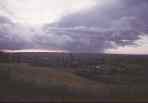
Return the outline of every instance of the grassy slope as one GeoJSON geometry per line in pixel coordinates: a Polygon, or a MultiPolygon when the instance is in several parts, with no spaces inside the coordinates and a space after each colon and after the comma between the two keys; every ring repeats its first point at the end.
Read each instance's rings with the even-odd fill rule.
{"type": "Polygon", "coordinates": [[[67,101],[71,101],[78,100],[76,101],[84,100],[82,101],[95,100],[101,100],[101,99],[105,100],[109,100],[130,101],[139,101],[144,100],[148,101],[147,96],[148,98],[148,85],[146,82],[142,84],[137,84],[139,85],[133,83],[131,84],[123,84],[105,83],[101,83],[103,82],[89,80],[83,77],[75,75],[75,74],[68,72],[62,70],[62,71],[51,68],[39,67],[35,67],[25,64],[10,64],[2,63],[4,64],[0,64],[0,92],[0,97],[6,97],[7,101],[8,100],[8,96],[15,96],[16,99],[20,98],[20,96],[26,97],[33,96],[39,97],[41,96],[45,96],[37,99],[44,100],[50,100],[48,99],[53,100],[52,96],[53,97],[55,97],[55,101],[62,100],[67,101]]]}
{"type": "Polygon", "coordinates": [[[82,100],[87,100],[86,98],[92,98],[91,97],[95,98],[95,96],[100,97],[104,96],[108,95],[106,94],[107,89],[106,89],[104,84],[99,84],[93,81],[88,80],[84,78],[77,76],[71,73],[57,70],[50,68],[33,67],[26,64],[0,64],[0,83],[1,81],[0,90],[0,96],[52,96],[61,97],[63,98],[68,96],[70,99],[70,97],[75,98],[85,98],[85,99],[82,100]],[[100,96],[98,94],[98,92],[100,92],[100,96]]]}

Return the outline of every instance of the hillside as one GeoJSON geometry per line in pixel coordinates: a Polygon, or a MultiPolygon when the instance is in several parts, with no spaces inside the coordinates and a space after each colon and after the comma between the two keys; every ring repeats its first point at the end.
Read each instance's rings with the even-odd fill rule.
{"type": "Polygon", "coordinates": [[[0,64],[0,79],[1,83],[0,87],[0,96],[25,96],[45,96],[61,98],[61,99],[65,97],[81,98],[88,97],[89,97],[92,101],[91,96],[94,98],[98,90],[99,90],[100,94],[100,97],[107,95],[105,93],[106,89],[104,84],[95,82],[81,77],[68,72],[60,71],[50,68],[33,67],[26,64],[0,64]]]}
{"type": "Polygon", "coordinates": [[[1,81],[0,90],[0,101],[56,101],[54,102],[61,101],[74,101],[78,102],[83,101],[126,101],[126,102],[133,101],[133,102],[138,101],[148,101],[147,96],[148,98],[148,85],[147,81],[148,81],[147,75],[148,71],[147,66],[148,68],[148,56],[140,55],[122,55],[88,54],[76,54],[42,53],[22,53],[14,54],[0,53],[0,83],[1,81]]]}

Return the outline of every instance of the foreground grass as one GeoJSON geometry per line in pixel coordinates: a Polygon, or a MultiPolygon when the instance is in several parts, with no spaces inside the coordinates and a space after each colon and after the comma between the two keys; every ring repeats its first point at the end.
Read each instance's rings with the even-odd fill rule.
{"type": "MultiPolygon", "coordinates": [[[[141,82],[137,83],[131,82],[133,83],[117,83],[103,82],[95,81],[84,78],[84,76],[78,76],[70,72],[58,70],[53,68],[37,67],[32,66],[25,64],[15,64],[1,63],[0,66],[0,100],[11,100],[9,101],[16,100],[24,100],[24,101],[33,99],[33,100],[37,99],[37,101],[79,101],[77,102],[84,101],[148,101],[147,96],[148,98],[148,82],[147,84],[145,79],[142,84],[141,82]]],[[[126,75],[119,75],[121,76],[121,78],[126,75]]],[[[111,75],[109,77],[113,79],[111,75]]],[[[110,80],[108,77],[108,81],[110,80]]],[[[128,75],[125,76],[128,77],[128,75]]]]}
{"type": "MultiPolygon", "coordinates": [[[[44,96],[57,97],[62,98],[62,99],[66,97],[71,98],[92,98],[96,98],[96,93],[98,93],[97,90],[100,90],[100,97],[104,96],[107,94],[102,95],[103,92],[106,91],[104,84],[99,84],[93,81],[88,80],[84,78],[77,76],[71,73],[62,71],[58,71],[54,69],[50,68],[35,67],[25,64],[8,64],[4,63],[6,64],[0,64],[0,89],[0,96],[6,96],[4,97],[12,96],[16,96],[14,97],[21,96],[44,96]]],[[[82,100],[87,100],[85,99],[84,99],[82,100]]]]}

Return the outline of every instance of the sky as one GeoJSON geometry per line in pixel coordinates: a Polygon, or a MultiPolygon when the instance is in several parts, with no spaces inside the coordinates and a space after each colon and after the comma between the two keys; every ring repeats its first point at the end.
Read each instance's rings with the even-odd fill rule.
{"type": "Polygon", "coordinates": [[[52,51],[78,52],[99,53],[106,53],[129,54],[148,54],[148,20],[147,22],[148,14],[147,10],[148,8],[148,0],[0,0],[0,50],[13,50],[17,51],[30,50],[34,51],[36,50],[41,51],[45,50],[52,51]]]}

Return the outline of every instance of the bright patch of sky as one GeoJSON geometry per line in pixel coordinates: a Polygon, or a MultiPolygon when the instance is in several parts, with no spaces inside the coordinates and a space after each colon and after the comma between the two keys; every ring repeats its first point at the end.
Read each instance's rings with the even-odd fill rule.
{"type": "Polygon", "coordinates": [[[7,0],[3,1],[0,1],[1,5],[0,4],[2,12],[0,13],[4,12],[8,14],[6,15],[10,15],[14,17],[17,22],[30,24],[32,25],[48,23],[54,22],[61,18],[62,16],[77,12],[88,9],[96,5],[96,1],[94,0],[7,0]]]}

